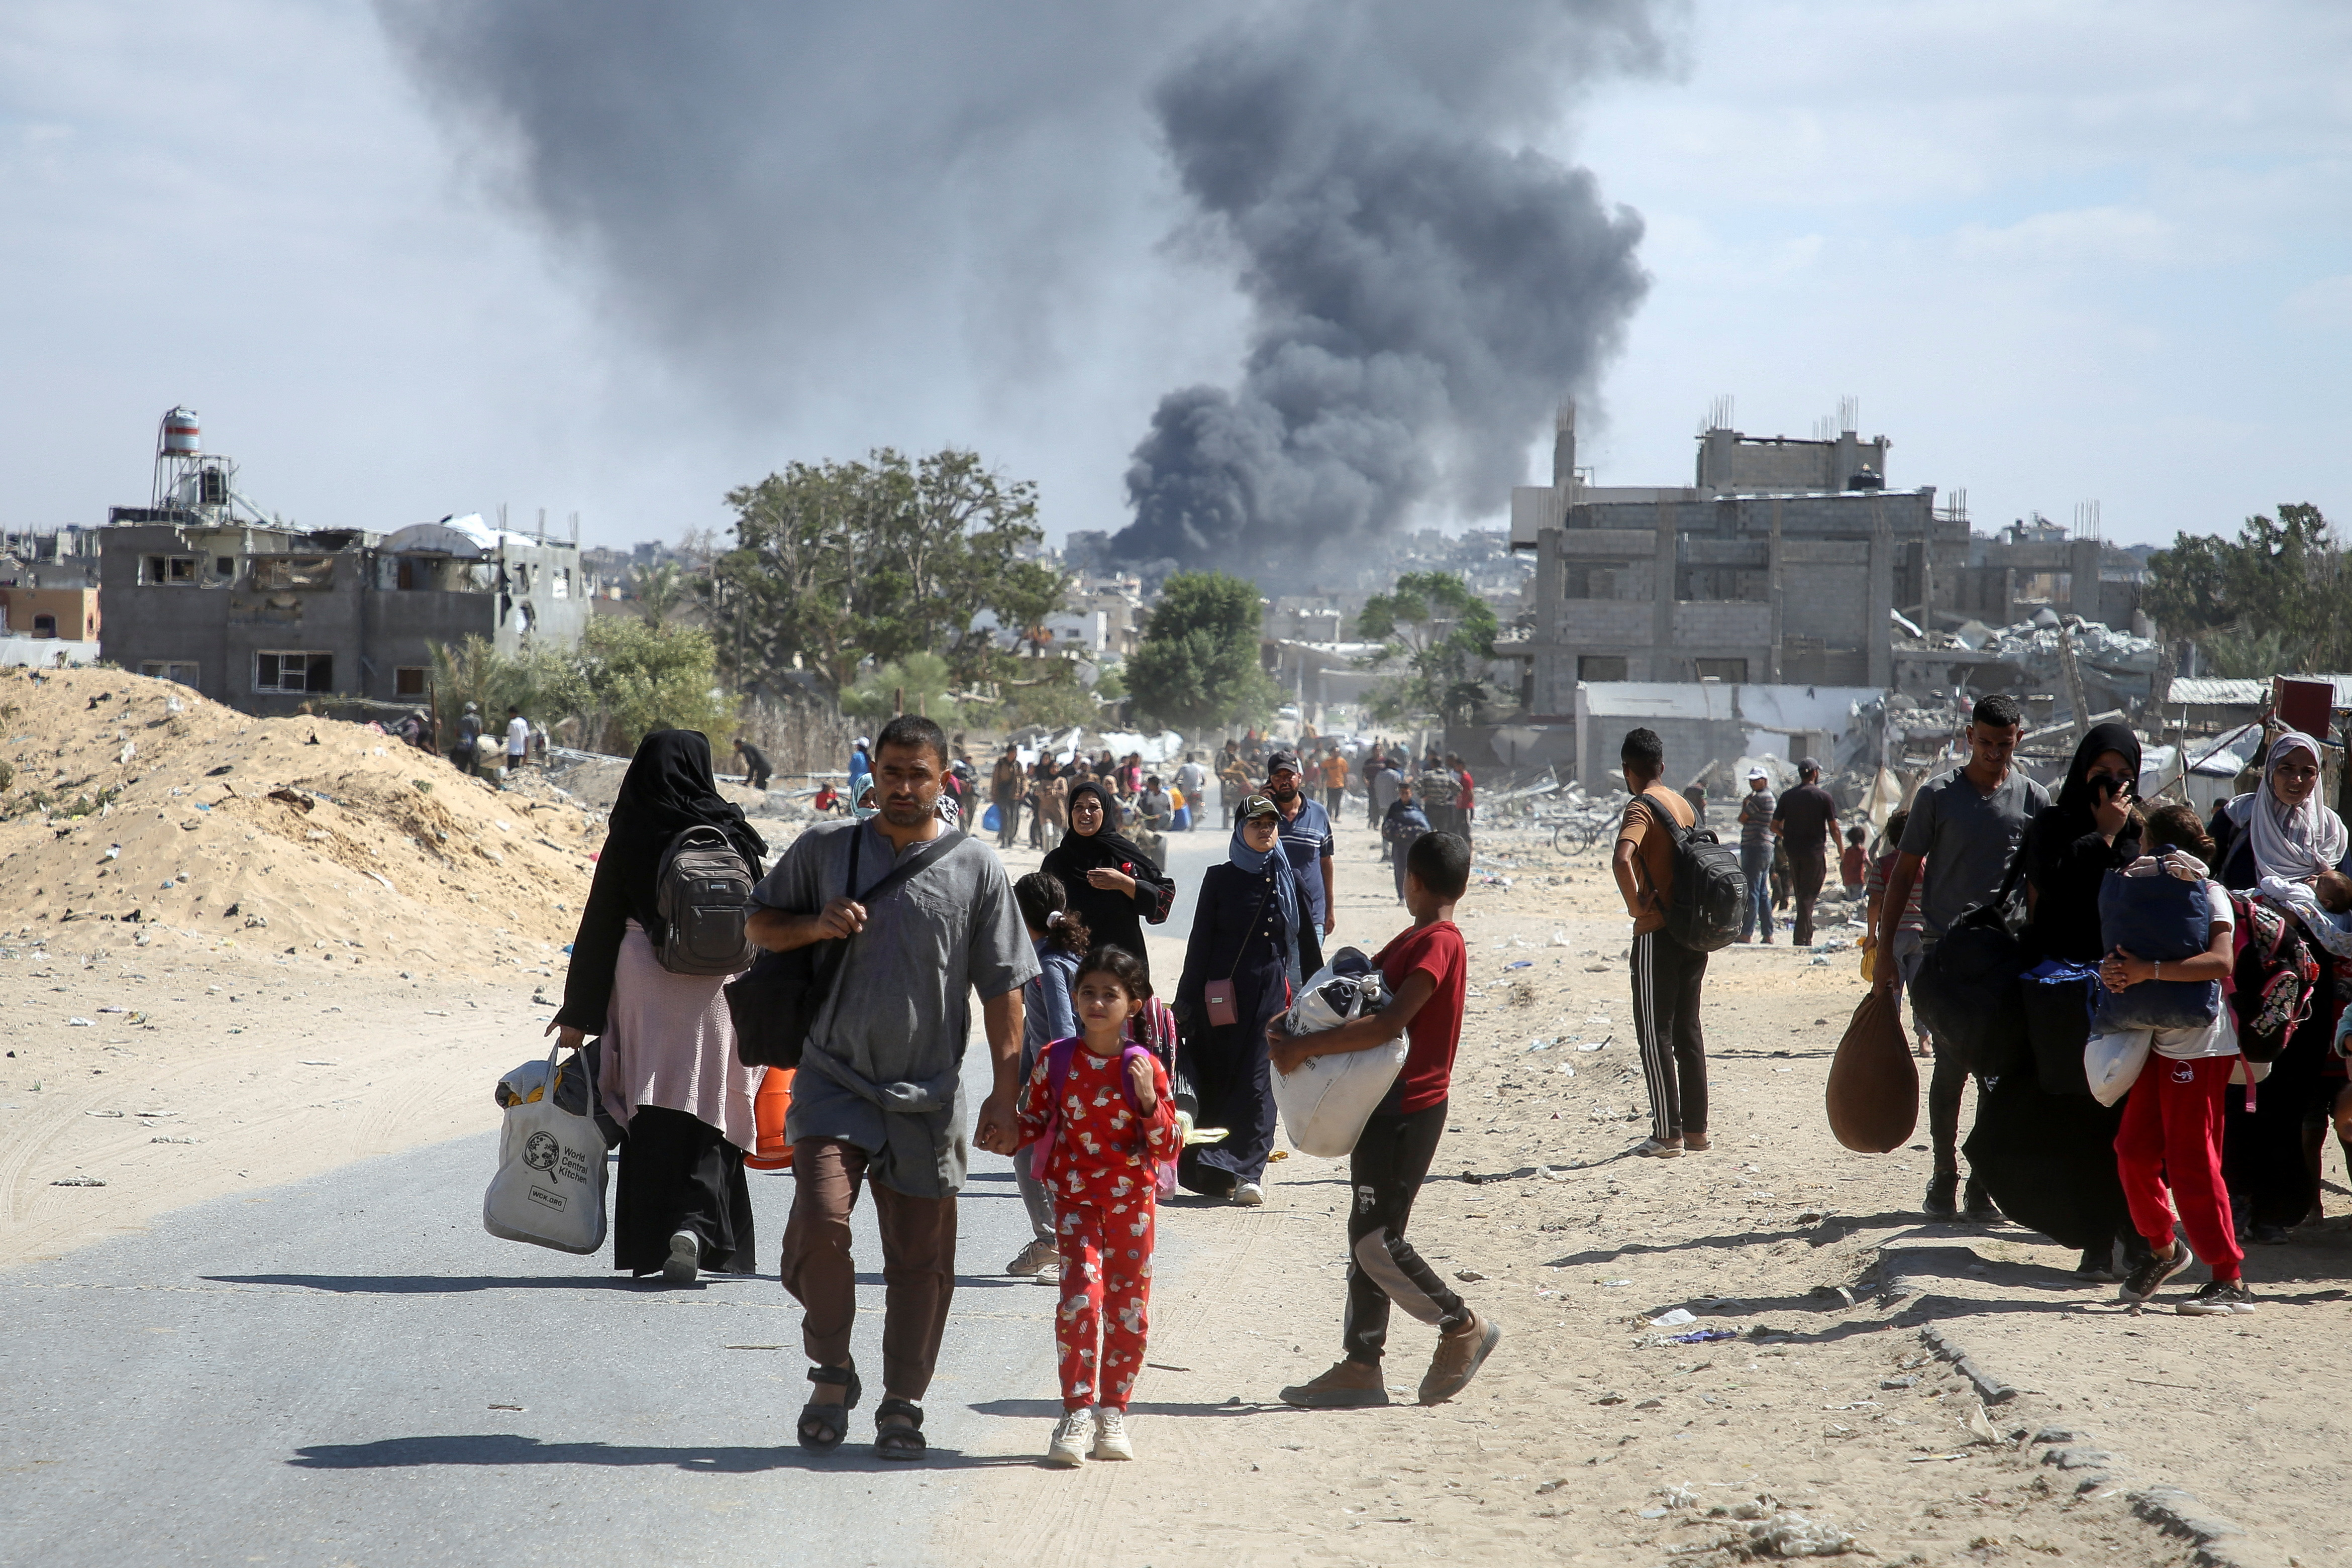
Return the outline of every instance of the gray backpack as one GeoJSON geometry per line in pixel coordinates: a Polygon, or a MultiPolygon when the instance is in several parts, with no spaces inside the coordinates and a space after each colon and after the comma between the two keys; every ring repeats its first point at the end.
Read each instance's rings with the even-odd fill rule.
{"type": "Polygon", "coordinates": [[[656,912],[665,925],[656,954],[664,969],[677,975],[730,976],[745,969],[757,954],[746,933],[754,881],[751,871],[723,832],[706,824],[682,829],[664,852],[656,876],[656,912]]]}

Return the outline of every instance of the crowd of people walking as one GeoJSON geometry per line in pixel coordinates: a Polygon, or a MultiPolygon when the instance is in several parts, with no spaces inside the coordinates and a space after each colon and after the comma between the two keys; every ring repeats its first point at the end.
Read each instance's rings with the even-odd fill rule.
{"type": "MultiPolygon", "coordinates": [[[[1237,740],[1153,772],[1138,755],[999,756],[983,779],[995,845],[1042,851],[1040,868],[1014,881],[977,831],[982,774],[962,778],[936,724],[901,716],[853,758],[861,811],[806,829],[762,875],[767,845],[718,790],[702,735],[657,730],[641,743],[615,803],[552,1030],[592,1055],[600,1108],[620,1141],[614,1266],[674,1281],[754,1267],[753,1221],[744,1174],[761,1071],[741,1063],[722,976],[669,967],[666,861],[689,830],[735,852],[758,878],[745,935],[757,950],[830,954],[830,980],[807,1020],[782,1134],[795,1176],[781,1277],[801,1309],[812,1389],[797,1438],[817,1453],[843,1443],[865,1390],[850,1349],[857,1277],[848,1220],[869,1189],[881,1235],[885,1308],[876,1452],[906,1460],[924,1455],[923,1414],[954,1291],[958,1203],[972,1144],[1014,1159],[1029,1238],[1007,1270],[1055,1287],[1064,1413],[1046,1452],[1057,1464],[1133,1456],[1124,1414],[1143,1361],[1158,1204],[1176,1192],[1254,1208],[1275,1152],[1276,1078],[1323,1056],[1405,1039],[1406,1061],[1351,1155],[1349,1280],[1338,1363],[1281,1397],[1307,1407],[1385,1403],[1381,1370],[1391,1304],[1438,1330],[1424,1399],[1458,1393],[1501,1339],[1420,1259],[1404,1232],[1442,1133],[1462,1021],[1467,955],[1452,915],[1469,881],[1475,783],[1458,758],[1384,746],[1237,740]],[[1291,1036],[1287,1012],[1339,941],[1334,825],[1357,791],[1411,925],[1366,960],[1388,983],[1378,1014],[1318,1035],[1291,1036]],[[1167,871],[1168,834],[1199,830],[1216,787],[1230,839],[1192,889],[1167,871]],[[1181,974],[1154,979],[1145,935],[1190,904],[1181,974]],[[960,1071],[976,1005],[991,1086],[973,1117],[960,1071]]],[[[1709,954],[1724,941],[1774,940],[1771,862],[1785,855],[1801,946],[1833,863],[1844,892],[1867,896],[1867,974],[1885,998],[1912,990],[1934,1166],[1921,1207],[1931,1222],[2016,1221],[2080,1251],[2077,1270],[2143,1307],[2194,1261],[2212,1277],[2178,1307],[2191,1316],[2253,1311],[2244,1256],[2317,1212],[2317,1153],[2331,1128],[2352,1157],[2352,1093],[2336,1033],[2352,965],[2352,840],[2317,794],[2320,747],[2292,730],[2275,737],[2251,787],[2211,813],[2140,800],[2141,742],[2124,724],[2092,727],[2050,791],[2018,765],[2022,712],[1999,694],[1974,705],[1961,763],[1920,780],[1875,835],[1856,834],[1810,758],[1784,793],[1758,768],[1737,802],[1738,873],[1719,871],[1738,928],[1702,941],[1671,917],[1704,808],[1668,785],[1664,743],[1647,728],[1620,737],[1626,805],[1611,862],[1632,928],[1632,1013],[1652,1121],[1633,1155],[1677,1159],[1711,1147],[1704,1008],[1709,954]],[[1966,1014],[1937,1000],[1960,955],[1994,941],[2009,965],[1966,1014]],[[2158,941],[2136,910],[2187,910],[2158,941]]]]}

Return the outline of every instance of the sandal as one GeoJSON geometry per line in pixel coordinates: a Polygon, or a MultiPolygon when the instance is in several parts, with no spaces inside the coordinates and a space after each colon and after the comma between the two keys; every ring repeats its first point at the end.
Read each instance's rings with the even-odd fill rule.
{"type": "Polygon", "coordinates": [[[817,1366],[809,1368],[806,1375],[813,1385],[840,1386],[845,1391],[837,1401],[824,1401],[813,1396],[800,1416],[797,1432],[800,1446],[812,1453],[828,1453],[844,1442],[848,1431],[848,1411],[856,1406],[862,1395],[862,1385],[853,1367],[831,1368],[817,1366]]]}
{"type": "Polygon", "coordinates": [[[877,1425],[876,1451],[878,1458],[898,1460],[919,1460],[927,1456],[927,1440],[920,1430],[925,1416],[920,1406],[911,1401],[897,1398],[886,1398],[876,1409],[877,1425]],[[903,1417],[907,1424],[902,1426],[882,1425],[894,1417],[903,1417]]]}

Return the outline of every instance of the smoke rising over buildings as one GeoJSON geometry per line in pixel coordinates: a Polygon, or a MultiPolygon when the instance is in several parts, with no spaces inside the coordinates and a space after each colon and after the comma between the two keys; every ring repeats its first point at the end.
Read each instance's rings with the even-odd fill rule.
{"type": "Polygon", "coordinates": [[[1426,500],[1471,515],[1496,510],[1524,470],[1526,446],[1564,392],[1587,390],[1647,287],[1636,260],[1640,217],[1604,204],[1592,175],[1511,141],[1555,117],[1568,94],[1600,73],[1655,59],[1646,10],[1627,5],[1353,5],[1335,2],[1306,5],[1205,41],[1157,84],[1152,100],[1185,191],[1237,251],[1240,280],[1254,307],[1252,344],[1237,386],[1184,388],[1162,400],[1128,475],[1136,521],[1113,542],[1121,554],[1282,574],[1392,528],[1426,500]]]}
{"type": "Polygon", "coordinates": [[[1638,216],[1606,204],[1591,175],[1530,148],[1594,79],[1656,66],[1663,51],[1648,0],[1494,0],[1464,8],[1382,0],[1073,8],[1053,0],[972,7],[906,0],[834,9],[734,4],[650,8],[625,0],[377,0],[380,16],[427,95],[466,129],[489,178],[551,233],[556,262],[601,284],[614,318],[650,337],[688,378],[760,414],[854,392],[896,416],[873,441],[910,444],[907,410],[948,381],[983,385],[966,402],[1031,393],[1040,366],[1105,350],[1089,337],[1122,302],[1118,284],[1169,234],[1232,271],[1250,313],[1245,358],[1235,383],[1169,392],[1133,455],[1122,553],[1276,572],[1396,525],[1427,503],[1441,516],[1499,510],[1558,398],[1591,386],[1643,293],[1638,216]]]}

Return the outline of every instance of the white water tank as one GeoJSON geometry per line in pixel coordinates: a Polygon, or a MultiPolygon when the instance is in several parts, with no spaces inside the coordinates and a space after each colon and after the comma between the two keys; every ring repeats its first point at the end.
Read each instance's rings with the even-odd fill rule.
{"type": "Polygon", "coordinates": [[[196,412],[182,407],[174,407],[163,416],[162,430],[162,453],[166,455],[194,456],[202,454],[199,422],[196,412]]]}

